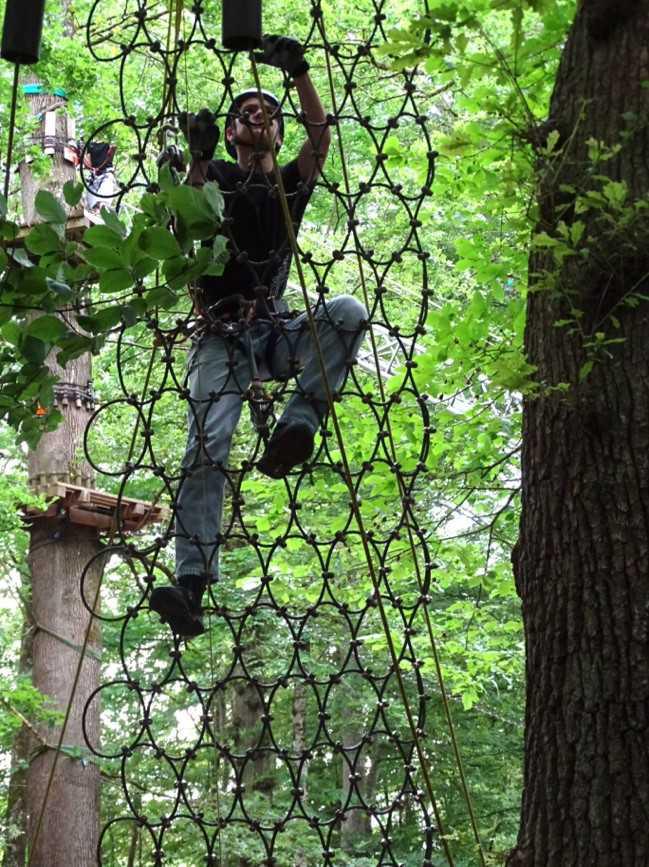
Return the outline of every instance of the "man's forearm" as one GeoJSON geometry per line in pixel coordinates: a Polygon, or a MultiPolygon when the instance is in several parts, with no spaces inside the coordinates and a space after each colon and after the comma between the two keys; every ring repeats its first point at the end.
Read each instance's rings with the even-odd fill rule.
{"type": "MultiPolygon", "coordinates": [[[[304,118],[305,125],[310,145],[313,163],[312,169],[315,176],[319,173],[328,153],[331,137],[330,129],[327,123],[327,116],[318,93],[308,73],[305,73],[294,80],[304,118]]],[[[303,153],[308,146],[303,147],[303,153]]]]}
{"type": "Polygon", "coordinates": [[[207,180],[207,173],[210,160],[201,160],[193,157],[185,182],[187,184],[196,187],[202,187],[207,180]]]}

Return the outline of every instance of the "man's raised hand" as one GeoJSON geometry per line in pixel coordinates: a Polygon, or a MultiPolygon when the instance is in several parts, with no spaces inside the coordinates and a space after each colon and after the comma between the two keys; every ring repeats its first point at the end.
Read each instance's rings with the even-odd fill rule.
{"type": "Polygon", "coordinates": [[[294,79],[304,74],[309,70],[309,65],[304,56],[304,48],[298,41],[289,37],[277,35],[265,35],[262,40],[262,51],[254,54],[256,61],[281,69],[294,79]]]}
{"type": "Polygon", "coordinates": [[[188,144],[192,157],[201,160],[209,160],[213,157],[219,138],[219,130],[216,124],[216,117],[209,109],[203,108],[197,114],[182,112],[178,117],[179,126],[188,144]]]}

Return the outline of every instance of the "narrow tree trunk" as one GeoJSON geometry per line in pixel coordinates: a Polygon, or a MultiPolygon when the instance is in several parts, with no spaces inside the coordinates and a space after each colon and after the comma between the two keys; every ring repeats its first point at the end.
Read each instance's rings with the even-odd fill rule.
{"type": "MultiPolygon", "coordinates": [[[[355,787],[364,797],[367,769],[363,763],[356,761],[361,748],[359,745],[362,734],[354,722],[352,713],[346,719],[345,729],[343,735],[343,744],[347,761],[343,761],[342,765],[341,786],[341,799],[344,806],[347,801],[352,785],[350,766],[356,760],[355,772],[356,778],[355,787]]],[[[370,841],[371,833],[370,818],[366,811],[360,808],[358,798],[352,798],[351,802],[354,808],[348,809],[342,819],[341,828],[341,851],[351,854],[361,852],[364,845],[370,841]]]]}
{"type": "MultiPolygon", "coordinates": [[[[268,743],[268,739],[265,735],[260,744],[261,719],[265,711],[260,691],[249,681],[237,681],[234,688],[234,696],[232,710],[232,721],[237,752],[242,753],[257,747],[262,747],[268,743]]],[[[276,782],[274,774],[274,758],[270,751],[255,751],[241,766],[240,782],[245,786],[244,801],[254,793],[258,793],[270,799],[276,782]]],[[[257,867],[249,858],[243,857],[237,861],[237,867],[257,867]]],[[[247,653],[248,672],[254,677],[257,667],[247,653]]],[[[261,638],[254,644],[259,647],[264,647],[261,638]]],[[[239,668],[235,674],[241,674],[243,670],[239,668]]]]}
{"type": "MultiPolygon", "coordinates": [[[[341,783],[341,801],[344,808],[353,785],[360,794],[364,795],[367,772],[367,768],[359,755],[362,749],[362,721],[364,717],[363,709],[355,705],[355,697],[351,695],[337,710],[341,723],[344,756],[342,760],[341,783]]],[[[359,853],[372,836],[369,816],[366,811],[359,808],[359,798],[352,795],[351,805],[356,805],[356,809],[348,809],[342,818],[340,835],[342,851],[348,853],[359,853]]],[[[340,647],[338,653],[341,666],[346,658],[346,648],[340,647]]]]}
{"type": "MultiPolygon", "coordinates": [[[[266,737],[259,745],[259,737],[261,729],[261,718],[264,713],[264,705],[258,689],[250,683],[239,681],[235,687],[235,694],[233,706],[233,726],[236,733],[238,751],[243,751],[258,746],[263,746],[266,741],[266,737]]],[[[246,763],[242,775],[242,779],[247,791],[255,791],[270,795],[275,783],[273,772],[273,757],[269,751],[257,751],[246,763]]]]}
{"type": "MultiPolygon", "coordinates": [[[[646,670],[649,651],[649,348],[649,235],[646,216],[633,217],[633,204],[649,193],[649,89],[649,1],[583,0],[566,44],[552,100],[550,124],[559,134],[559,155],[540,171],[540,229],[560,240],[559,219],[583,237],[576,254],[558,268],[546,255],[532,255],[526,346],[529,361],[537,366],[542,395],[526,400],[524,416],[523,505],[520,538],[514,560],[525,625],[527,656],[525,788],[518,844],[508,863],[520,867],[645,867],[649,862],[647,815],[649,811],[649,677],[646,670]],[[606,198],[589,210],[582,210],[584,192],[606,190],[606,179],[625,183],[630,195],[618,210],[606,198]],[[593,161],[598,142],[613,150],[603,160],[593,161]],[[595,351],[591,345],[610,339],[620,340],[595,351]],[[556,327],[557,320],[572,320],[573,327],[556,327]]],[[[608,195],[623,194],[623,188],[608,187],[608,195]]]]}
{"type": "MultiPolygon", "coordinates": [[[[292,713],[293,741],[293,751],[296,756],[304,755],[307,748],[306,729],[306,716],[307,708],[305,684],[303,680],[295,680],[293,688],[292,713]]],[[[301,798],[303,803],[307,803],[308,795],[308,759],[304,759],[300,780],[300,786],[302,790],[301,798]]],[[[304,850],[300,849],[294,855],[294,867],[307,867],[308,863],[304,850]]]]}

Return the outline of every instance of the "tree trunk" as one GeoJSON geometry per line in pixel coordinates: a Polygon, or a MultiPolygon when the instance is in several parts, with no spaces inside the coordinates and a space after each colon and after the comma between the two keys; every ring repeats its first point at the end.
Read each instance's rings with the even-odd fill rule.
{"type": "MultiPolygon", "coordinates": [[[[40,625],[34,640],[33,682],[42,693],[51,697],[54,706],[64,712],[70,698],[81,647],[90,616],[84,607],[80,595],[80,576],[90,560],[97,552],[97,538],[95,529],[70,525],[64,527],[54,519],[39,519],[32,528],[30,561],[33,577],[33,610],[36,623],[40,625]]],[[[46,790],[55,754],[53,749],[37,752],[29,767],[27,794],[31,864],[35,867],[96,864],[99,829],[99,767],[93,762],[60,754],[50,792],[45,803],[46,790]]],[[[63,741],[63,750],[74,749],[87,756],[82,728],[82,715],[86,699],[100,683],[100,633],[95,619],[81,671],[63,741]]],[[[99,743],[99,702],[93,702],[92,711],[85,720],[91,742],[99,743]]],[[[84,587],[87,599],[93,599],[101,571],[98,565],[86,576],[84,587]]],[[[42,729],[42,735],[52,747],[56,745],[59,733],[57,728],[42,729]]]]}
{"type": "MultiPolygon", "coordinates": [[[[348,692],[336,709],[341,722],[342,743],[345,752],[341,758],[341,802],[344,810],[351,792],[351,807],[346,810],[341,820],[340,837],[341,851],[350,854],[360,854],[371,839],[371,828],[369,816],[365,810],[360,808],[359,796],[364,797],[368,769],[363,761],[363,734],[365,713],[362,705],[363,699],[348,692]]],[[[338,652],[339,664],[343,666],[347,653],[347,648],[339,645],[338,652]]]]}
{"type": "Polygon", "coordinates": [[[557,156],[540,169],[540,230],[561,241],[560,219],[573,231],[577,253],[558,266],[546,252],[531,255],[526,348],[529,361],[537,367],[541,393],[525,402],[523,441],[523,508],[519,543],[514,558],[517,587],[522,600],[527,652],[527,692],[524,795],[518,845],[507,862],[518,867],[645,867],[649,862],[647,815],[649,808],[649,677],[647,667],[649,644],[649,418],[649,268],[647,219],[632,206],[649,192],[649,88],[649,1],[582,0],[565,47],[551,104],[550,127],[559,132],[557,156]],[[627,185],[629,197],[618,209],[610,201],[624,189],[609,186],[602,176],[627,185]],[[590,190],[604,196],[585,210],[583,194],[590,190]],[[614,150],[597,161],[595,140],[614,150]]]}
{"type": "MultiPolygon", "coordinates": [[[[306,686],[303,680],[297,679],[293,684],[292,710],[293,746],[293,753],[297,756],[303,756],[307,749],[307,737],[306,733],[307,715],[306,686]]],[[[306,758],[301,767],[300,786],[302,790],[301,799],[305,805],[308,801],[308,770],[309,762],[306,758]]],[[[307,857],[303,849],[298,849],[294,856],[294,867],[308,867],[307,857]]]]}
{"type": "MultiPolygon", "coordinates": [[[[40,746],[32,758],[27,775],[27,798],[29,858],[30,867],[63,867],[96,864],[99,833],[99,803],[100,773],[96,764],[66,755],[71,750],[80,755],[87,754],[82,727],[83,709],[88,695],[100,685],[98,620],[93,623],[77,685],[73,682],[90,617],[80,597],[81,578],[87,565],[102,549],[95,529],[71,524],[64,518],[38,518],[32,521],[29,557],[32,580],[32,608],[35,630],[33,646],[33,684],[45,695],[50,697],[53,706],[64,714],[74,688],[71,710],[63,741],[64,755],[59,755],[56,771],[48,793],[48,786],[60,728],[41,728],[41,735],[50,748],[40,746]]],[[[38,488],[59,481],[91,486],[93,479],[91,469],[82,457],[83,437],[88,417],[88,409],[72,400],[62,409],[64,418],[58,429],[43,436],[36,450],[29,454],[29,481],[38,488]]],[[[64,181],[74,178],[74,169],[62,156],[62,132],[65,128],[65,114],[59,107],[57,121],[57,149],[52,158],[52,174],[45,185],[35,183],[27,164],[20,165],[23,211],[29,222],[35,219],[33,202],[38,186],[45,186],[60,197],[64,181]]],[[[92,372],[89,354],[61,368],[52,355],[47,364],[67,386],[86,388],[92,372]]],[[[84,597],[92,604],[101,574],[100,560],[94,559],[94,568],[85,573],[84,597]]],[[[86,721],[88,735],[95,744],[99,742],[99,703],[95,701],[86,721]]],[[[61,100],[41,94],[30,98],[30,108],[36,113],[61,100]]]]}
{"type": "MultiPolygon", "coordinates": [[[[64,182],[77,179],[75,166],[63,159],[63,149],[68,139],[68,118],[64,109],[65,99],[45,92],[26,95],[30,111],[35,116],[44,116],[44,112],[56,110],[55,142],[49,142],[55,149],[51,165],[51,172],[47,178],[35,178],[29,162],[20,162],[19,169],[23,223],[29,226],[42,221],[35,209],[35,196],[40,189],[48,190],[61,199],[64,182]]],[[[42,120],[34,137],[34,143],[43,147],[45,143],[45,133],[44,120],[42,120]]],[[[81,204],[71,209],[64,205],[70,216],[79,216],[83,214],[83,205],[81,204]]],[[[24,84],[40,84],[38,80],[33,74],[29,73],[22,78],[24,84]]]]}
{"type": "MultiPolygon", "coordinates": [[[[253,748],[269,746],[269,739],[266,733],[260,740],[262,718],[265,713],[264,702],[259,689],[248,679],[235,681],[232,708],[232,724],[235,735],[236,750],[240,753],[249,753],[250,757],[240,762],[240,782],[246,788],[242,797],[254,814],[254,797],[255,793],[272,801],[273,790],[276,784],[276,778],[274,772],[274,757],[271,751],[257,751],[253,748]]],[[[236,867],[257,867],[248,857],[239,857],[236,862],[236,867]]],[[[257,672],[258,666],[248,653],[247,658],[247,668],[253,678],[257,672]]],[[[255,646],[263,648],[263,638],[255,633],[255,646]]],[[[243,674],[243,668],[237,666],[236,675],[243,674]]]]}
{"type": "MultiPolygon", "coordinates": [[[[260,744],[261,719],[265,712],[262,697],[258,688],[247,681],[236,681],[233,705],[233,725],[238,751],[244,752],[258,746],[263,747],[270,744],[265,734],[260,744]]],[[[249,792],[255,791],[270,796],[275,784],[273,755],[268,751],[255,751],[245,763],[241,777],[241,781],[249,792]]]]}
{"type": "MultiPolygon", "coordinates": [[[[362,746],[361,738],[363,734],[354,722],[353,713],[345,719],[343,735],[344,754],[347,760],[342,760],[341,789],[341,800],[344,807],[348,799],[353,783],[350,767],[356,762],[354,774],[356,775],[355,787],[359,794],[364,797],[368,769],[358,759],[362,746]]],[[[365,810],[360,808],[358,797],[352,795],[351,808],[347,809],[341,821],[340,842],[342,852],[350,854],[360,854],[371,840],[371,828],[369,815],[365,810]]]]}

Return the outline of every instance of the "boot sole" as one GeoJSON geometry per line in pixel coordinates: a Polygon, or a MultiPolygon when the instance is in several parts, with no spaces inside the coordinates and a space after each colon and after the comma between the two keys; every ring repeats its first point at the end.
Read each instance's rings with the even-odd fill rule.
{"type": "Polygon", "coordinates": [[[271,439],[265,453],[257,464],[259,471],[273,479],[282,479],[296,466],[304,462],[311,456],[314,446],[314,434],[311,428],[306,423],[296,423],[289,426],[276,437],[271,439]]]}

